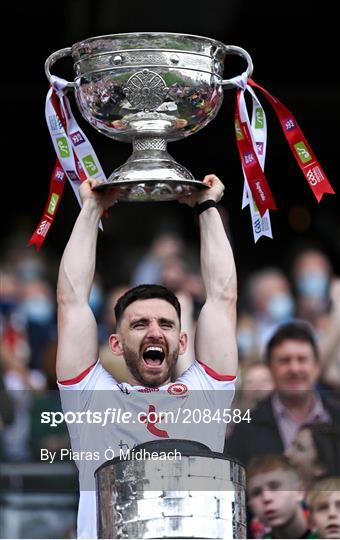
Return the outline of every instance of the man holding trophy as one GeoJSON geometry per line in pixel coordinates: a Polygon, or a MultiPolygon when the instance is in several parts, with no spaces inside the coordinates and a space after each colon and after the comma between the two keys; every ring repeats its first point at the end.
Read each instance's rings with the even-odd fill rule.
{"type": "MultiPolygon", "coordinates": [[[[203,181],[209,188],[179,200],[193,208],[199,220],[201,239],[201,265],[206,294],[206,300],[199,317],[195,341],[196,362],[172,385],[170,375],[179,354],[184,353],[187,343],[187,336],[180,328],[180,308],[176,297],[162,286],[141,286],[131,290],[119,300],[116,307],[117,323],[116,333],[110,336],[110,346],[113,356],[124,356],[129,372],[128,380],[120,385],[99,363],[96,320],[88,304],[88,299],[94,274],[98,225],[103,212],[115,204],[119,189],[100,191],[92,190],[99,183],[90,179],[83,182],[80,189],[83,205],[61,260],[58,284],[58,333],[57,374],[64,410],[69,409],[69,400],[76,399],[78,408],[95,410],[97,390],[110,390],[110,404],[127,410],[140,409],[140,398],[152,398],[155,405],[149,405],[149,411],[178,410],[183,403],[177,393],[190,400],[190,390],[201,390],[200,401],[205,400],[205,406],[215,410],[229,407],[234,393],[234,382],[237,369],[237,350],[235,333],[237,288],[234,258],[216,205],[223,195],[224,185],[215,175],[207,175],[203,181]]],[[[118,456],[119,442],[129,447],[148,441],[167,438],[187,439],[201,442],[216,452],[223,452],[226,424],[222,422],[183,425],[181,421],[168,425],[159,418],[147,423],[139,422],[138,426],[113,424],[100,431],[97,440],[99,449],[110,447],[118,456]]],[[[81,460],[77,462],[80,474],[80,498],[78,520],[78,537],[83,538],[96,538],[96,508],[93,473],[100,463],[81,460]]],[[[89,439],[85,429],[76,424],[68,424],[73,448],[85,450],[89,439]]]]}
{"type": "MultiPolygon", "coordinates": [[[[76,418],[95,416],[96,422],[68,422],[72,446],[72,456],[79,469],[80,495],[78,518],[78,537],[85,538],[239,538],[245,538],[245,475],[243,467],[222,455],[227,424],[235,420],[230,410],[237,368],[236,311],[237,282],[233,254],[216,206],[224,192],[224,184],[213,174],[199,181],[167,152],[167,143],[186,138],[203,128],[216,116],[222,104],[224,89],[237,88],[240,117],[235,119],[236,134],[242,148],[243,165],[262,216],[275,205],[258,159],[257,138],[249,135],[249,118],[242,110],[242,97],[253,69],[251,57],[244,49],[201,36],[155,32],[103,35],[87,39],[51,54],[44,65],[51,86],[46,99],[46,119],[58,159],[51,179],[49,196],[42,219],[30,242],[40,247],[54,219],[67,178],[83,205],[61,261],[58,286],[58,340],[57,372],[64,413],[76,411],[76,418]],[[118,382],[102,366],[98,357],[97,325],[88,300],[94,274],[98,227],[102,214],[119,200],[136,202],[177,200],[192,207],[199,220],[201,239],[201,270],[207,296],[197,323],[195,341],[195,362],[174,382],[170,377],[179,355],[185,352],[188,337],[181,329],[181,306],[172,291],[158,285],[142,285],[127,292],[118,301],[115,308],[117,327],[109,340],[113,356],[123,356],[129,373],[126,381],[118,382]],[[67,95],[72,90],[80,113],[95,129],[109,138],[133,144],[133,151],[129,159],[106,178],[92,147],[73,115],[67,95]],[[151,459],[144,459],[140,469],[136,458],[128,453],[141,446],[182,450],[183,460],[173,468],[156,464],[154,470],[149,469],[151,459]],[[69,56],[73,57],[75,78],[71,83],[52,74],[50,69],[57,60],[69,56]],[[240,56],[247,65],[243,74],[229,79],[223,78],[225,60],[230,55],[240,56]],[[150,487],[154,479],[163,481],[158,487],[150,487]]],[[[264,148],[264,122],[259,133],[264,148]]],[[[248,189],[247,203],[253,200],[248,189]]]]}
{"type": "MultiPolygon", "coordinates": [[[[273,106],[291,150],[318,202],[324,194],[334,192],[294,117],[283,104],[250,78],[253,70],[251,57],[244,49],[208,38],[184,34],[142,32],[101,36],[87,39],[51,54],[44,65],[51,86],[46,99],[46,119],[57,156],[48,198],[41,221],[30,242],[40,247],[54,219],[67,178],[83,205],[61,261],[58,285],[58,333],[57,374],[64,412],[75,409],[80,416],[95,415],[94,426],[80,422],[68,423],[74,459],[79,469],[80,491],[77,535],[81,538],[228,538],[245,538],[245,519],[244,468],[222,456],[227,423],[251,419],[229,415],[237,368],[236,317],[237,284],[233,254],[216,206],[223,194],[224,186],[215,175],[207,175],[202,183],[167,153],[167,143],[188,137],[206,126],[217,114],[222,104],[224,89],[236,88],[235,134],[244,174],[243,207],[249,205],[255,242],[262,236],[272,237],[269,213],[277,207],[264,174],[267,133],[264,111],[252,87],[260,90],[273,106]],[[167,201],[176,199],[192,208],[199,220],[201,240],[201,270],[207,296],[198,320],[195,339],[195,363],[171,384],[171,373],[179,355],[185,352],[188,337],[181,329],[179,301],[171,291],[158,285],[142,285],[127,292],[118,301],[115,308],[117,327],[109,340],[113,357],[123,356],[129,373],[126,381],[118,383],[102,366],[98,357],[97,325],[88,300],[94,274],[97,237],[101,216],[118,201],[167,201]],[[149,480],[140,468],[135,476],[145,481],[136,487],[133,476],[123,469],[121,477],[117,478],[116,460],[130,459],[129,452],[139,445],[155,444],[164,448],[166,440],[174,445],[185,442],[200,445],[197,456],[209,451],[211,464],[190,460],[196,471],[187,470],[187,477],[202,477],[206,482],[196,489],[176,487],[157,487],[155,499],[143,492],[149,480]],[[73,116],[66,93],[73,90],[81,115],[98,131],[108,137],[133,144],[133,152],[125,163],[113,171],[107,180],[90,143],[73,116]],[[52,75],[50,69],[58,59],[73,56],[75,81],[70,82],[52,75]],[[248,65],[240,76],[224,79],[224,61],[228,55],[239,55],[248,65]],[[244,95],[246,91],[251,94],[253,114],[250,122],[244,95]],[[188,498],[171,499],[171,493],[181,493],[187,489],[188,498]],[[216,491],[210,480],[221,479],[221,487],[216,491]],[[224,478],[222,472],[227,469],[222,459],[231,463],[224,478]],[[123,503],[119,497],[119,488],[126,496],[123,503]],[[167,423],[168,413],[176,420],[167,423]],[[183,418],[183,404],[189,413],[183,418]],[[106,422],[111,411],[111,422],[106,422]]],[[[155,476],[165,480],[172,475],[158,468],[155,476]]],[[[136,460],[134,456],[129,465],[131,473],[136,460]]],[[[188,449],[186,457],[193,457],[188,449]]]]}

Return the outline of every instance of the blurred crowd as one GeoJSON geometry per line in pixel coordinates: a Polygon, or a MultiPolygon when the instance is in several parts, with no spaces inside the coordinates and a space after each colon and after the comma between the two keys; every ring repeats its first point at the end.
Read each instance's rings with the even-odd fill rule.
{"type": "MultiPolygon", "coordinates": [[[[306,246],[298,251],[292,260],[288,274],[277,267],[262,267],[248,275],[239,286],[239,306],[237,336],[240,363],[237,391],[233,406],[244,412],[251,410],[252,423],[228,427],[225,452],[245,464],[248,474],[249,534],[254,538],[340,538],[340,431],[340,351],[340,278],[334,274],[330,258],[318,248],[306,246]],[[297,343],[306,349],[312,360],[305,362],[303,349],[290,350],[288,344],[297,343]],[[287,382],[296,387],[290,393],[286,391],[287,382]],[[283,326],[286,333],[276,338],[283,326]]],[[[0,304],[1,330],[0,379],[0,460],[10,462],[40,460],[40,448],[57,450],[69,444],[66,426],[61,424],[52,434],[40,423],[40,412],[58,410],[60,406],[55,377],[56,335],[56,313],[55,292],[57,267],[52,272],[43,256],[32,249],[18,250],[11,248],[2,257],[0,304]]],[[[197,318],[206,296],[200,275],[199,255],[176,234],[169,232],[155,237],[145,255],[136,265],[124,283],[115,283],[111,291],[103,288],[108,276],[96,275],[89,301],[98,323],[101,362],[120,381],[125,379],[126,370],[123,359],[113,361],[108,346],[108,336],[115,330],[114,307],[116,301],[129,287],[144,283],[160,283],[172,289],[179,297],[182,308],[182,329],[189,333],[189,348],[185,355],[179,357],[174,378],[186,369],[194,359],[193,337],[197,318]]]]}

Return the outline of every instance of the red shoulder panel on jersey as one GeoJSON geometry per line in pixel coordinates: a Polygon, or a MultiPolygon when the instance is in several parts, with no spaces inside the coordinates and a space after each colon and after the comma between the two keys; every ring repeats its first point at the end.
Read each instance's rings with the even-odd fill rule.
{"type": "Polygon", "coordinates": [[[210,367],[198,360],[197,361],[204,369],[207,374],[216,380],[221,381],[232,381],[236,379],[236,376],[227,375],[223,375],[219,374],[210,367]]]}
{"type": "Polygon", "coordinates": [[[61,384],[66,385],[72,385],[78,383],[86,377],[86,376],[96,364],[96,362],[90,366],[82,372],[77,376],[73,378],[61,381],[57,381],[61,384]]]}

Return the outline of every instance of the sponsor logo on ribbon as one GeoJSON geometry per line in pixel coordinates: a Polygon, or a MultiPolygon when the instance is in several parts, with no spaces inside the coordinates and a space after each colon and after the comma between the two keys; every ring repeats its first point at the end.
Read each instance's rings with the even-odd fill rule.
{"type": "Polygon", "coordinates": [[[283,120],[284,127],[286,131],[289,131],[296,128],[296,126],[293,119],[292,118],[288,118],[283,120]]]}
{"type": "Polygon", "coordinates": [[[263,129],[264,125],[264,112],[262,108],[258,107],[256,107],[255,112],[255,119],[256,117],[255,124],[255,129],[263,129]]]}
{"type": "Polygon", "coordinates": [[[37,235],[40,236],[45,237],[51,225],[51,222],[47,220],[43,220],[40,224],[37,230],[37,235]]]}
{"type": "Polygon", "coordinates": [[[253,152],[246,152],[243,154],[243,158],[246,165],[248,165],[255,162],[255,156],[253,152]]]}
{"type": "Polygon", "coordinates": [[[83,160],[82,160],[86,170],[88,172],[89,176],[93,176],[98,173],[98,169],[95,163],[93,156],[89,154],[89,155],[83,157],[83,160]]]}
{"type": "MultiPolygon", "coordinates": [[[[98,179],[105,180],[106,178],[98,159],[89,141],[77,123],[72,113],[65,90],[68,84],[65,80],[52,76],[52,86],[47,93],[45,108],[45,116],[56,153],[58,157],[50,181],[50,189],[43,215],[38,226],[29,241],[29,245],[35,244],[38,250],[41,248],[44,239],[55,217],[64,190],[65,182],[67,177],[80,205],[79,185],[89,176],[98,179]],[[85,170],[80,161],[80,160],[84,162],[85,170]]],[[[99,227],[103,229],[100,222],[99,227]]]]}
{"type": "Polygon", "coordinates": [[[57,139],[56,140],[60,155],[61,158],[65,158],[70,157],[70,152],[68,144],[66,137],[57,137],[57,139]]]}
{"type": "Polygon", "coordinates": [[[59,118],[56,114],[55,114],[48,116],[49,125],[50,125],[52,131],[60,131],[62,128],[62,123],[59,118]]]}
{"type": "Polygon", "coordinates": [[[303,141],[299,141],[299,142],[294,144],[294,147],[296,151],[298,156],[302,163],[305,163],[312,160],[312,158],[307,149],[303,141]]]}
{"type": "Polygon", "coordinates": [[[73,145],[77,146],[85,142],[85,140],[81,133],[78,131],[77,131],[70,134],[70,137],[72,141],[73,145]]]}
{"type": "Polygon", "coordinates": [[[52,193],[50,200],[50,202],[48,208],[48,213],[51,215],[53,215],[56,210],[58,201],[59,199],[59,195],[55,193],[52,193]]]}
{"type": "Polygon", "coordinates": [[[237,119],[235,122],[235,128],[236,136],[237,140],[242,140],[244,138],[242,130],[240,123],[241,122],[237,119]]]}
{"type": "Polygon", "coordinates": [[[67,170],[66,173],[68,177],[70,180],[75,182],[77,181],[79,182],[80,180],[78,176],[75,171],[69,170],[67,170]]]}
{"type": "Polygon", "coordinates": [[[320,202],[325,193],[334,194],[335,193],[322,168],[311,148],[298,123],[292,113],[280,101],[261,86],[251,79],[248,79],[248,85],[252,87],[260,90],[272,106],[279,120],[289,146],[318,202],[320,202]]]}

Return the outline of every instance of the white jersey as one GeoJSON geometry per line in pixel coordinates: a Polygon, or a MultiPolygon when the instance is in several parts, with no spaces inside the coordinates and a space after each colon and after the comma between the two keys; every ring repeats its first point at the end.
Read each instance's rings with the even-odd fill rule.
{"type": "Polygon", "coordinates": [[[218,374],[207,366],[197,361],[174,382],[157,388],[130,385],[126,383],[118,383],[101,365],[99,361],[94,366],[75,379],[58,383],[64,414],[68,411],[86,412],[90,411],[93,419],[96,411],[98,423],[68,423],[72,449],[79,472],[80,495],[78,514],[78,538],[97,538],[95,482],[94,472],[102,464],[139,444],[150,441],[166,439],[184,439],[203,443],[213,451],[223,452],[227,424],[222,420],[223,412],[229,409],[234,395],[235,387],[235,377],[218,374]],[[106,409],[110,409],[110,413],[104,426],[106,409]]]}

